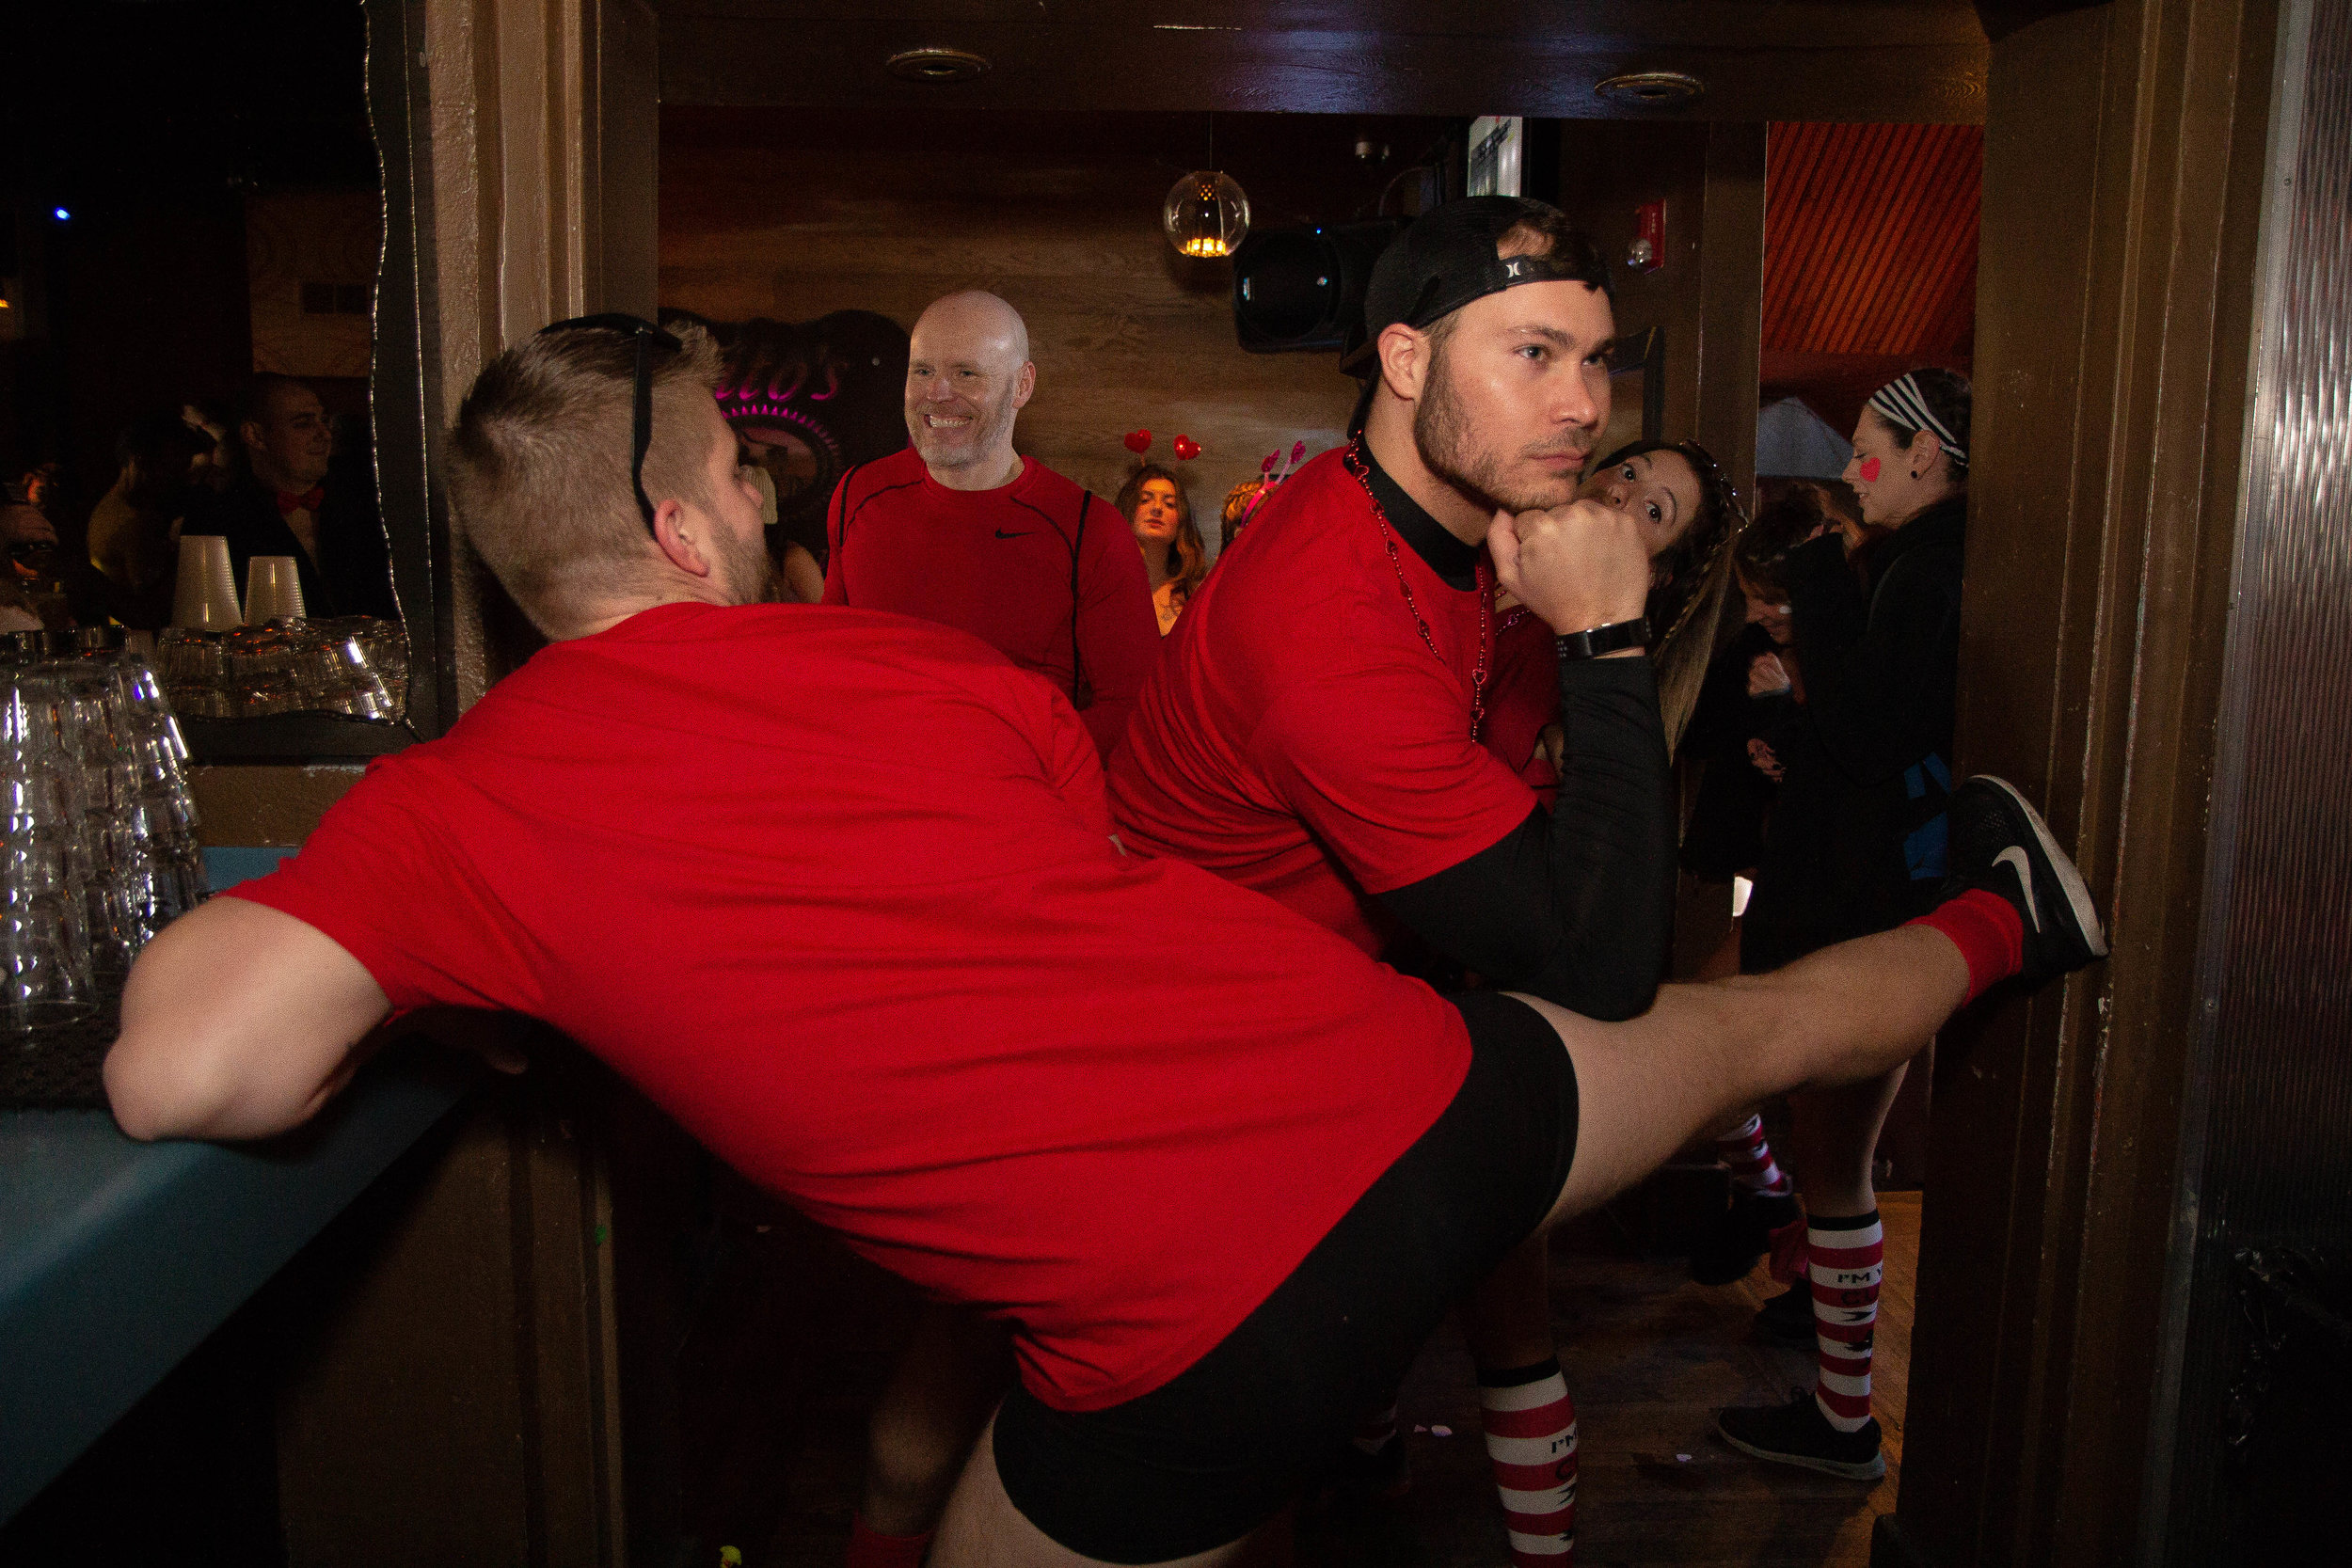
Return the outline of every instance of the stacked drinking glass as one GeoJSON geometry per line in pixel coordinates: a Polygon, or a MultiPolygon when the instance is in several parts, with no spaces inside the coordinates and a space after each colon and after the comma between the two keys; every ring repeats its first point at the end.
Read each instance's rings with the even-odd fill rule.
{"type": "Polygon", "coordinates": [[[135,953],[166,924],[201,900],[205,884],[183,764],[187,754],[154,673],[112,627],[71,634],[27,633],[0,637],[0,1028],[31,1029],[84,1017],[117,988],[135,953]]]}

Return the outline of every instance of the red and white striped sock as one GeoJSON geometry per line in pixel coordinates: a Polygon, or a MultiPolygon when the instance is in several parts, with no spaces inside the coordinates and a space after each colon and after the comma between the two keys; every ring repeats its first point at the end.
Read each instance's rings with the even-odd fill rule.
{"type": "Polygon", "coordinates": [[[1491,1468],[1506,1517],[1514,1568],[1573,1568],[1579,1443],[1575,1411],[1555,1356],[1529,1368],[1479,1373],[1483,1422],[1491,1468]]]}
{"type": "Polygon", "coordinates": [[[1808,1268],[1815,1317],[1818,1351],[1817,1404],[1833,1428],[1842,1432],[1859,1431],[1871,1418],[1871,1359],[1883,1269],[1883,1243],[1879,1212],[1875,1210],[1854,1218],[1808,1217],[1808,1268]]]}
{"type": "Polygon", "coordinates": [[[1752,1115],[1738,1130],[1714,1139],[1718,1158],[1729,1168],[1734,1180],[1759,1196],[1783,1196],[1791,1192],[1791,1182],[1776,1164],[1765,1133],[1760,1114],[1752,1115]]]}

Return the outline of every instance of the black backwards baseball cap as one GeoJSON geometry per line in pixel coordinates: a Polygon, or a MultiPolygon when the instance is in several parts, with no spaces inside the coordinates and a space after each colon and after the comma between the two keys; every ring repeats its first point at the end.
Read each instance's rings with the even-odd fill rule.
{"type": "Polygon", "coordinates": [[[1361,337],[1352,337],[1343,353],[1341,372],[1369,379],[1375,374],[1378,336],[1392,324],[1423,328],[1479,298],[1524,283],[1572,279],[1609,293],[1613,289],[1606,261],[1597,246],[1550,204],[1519,197],[1482,196],[1448,202],[1420,216],[1378,257],[1366,288],[1361,337]],[[1535,229],[1551,238],[1549,251],[1502,259],[1497,249],[1503,235],[1521,228],[1535,229]]]}

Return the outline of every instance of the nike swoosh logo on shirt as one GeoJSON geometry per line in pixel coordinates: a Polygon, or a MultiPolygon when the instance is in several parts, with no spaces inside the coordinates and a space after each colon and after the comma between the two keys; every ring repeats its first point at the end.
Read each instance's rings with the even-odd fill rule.
{"type": "Polygon", "coordinates": [[[1029,536],[1029,531],[1009,531],[997,529],[994,536],[999,539],[1008,539],[1029,536]]]}
{"type": "Polygon", "coordinates": [[[1994,865],[1999,865],[2012,862],[2024,891],[2026,912],[2036,932],[2040,932],[2041,927],[2032,883],[2030,867],[2026,853],[2021,847],[2012,845],[1994,857],[1994,865]]]}

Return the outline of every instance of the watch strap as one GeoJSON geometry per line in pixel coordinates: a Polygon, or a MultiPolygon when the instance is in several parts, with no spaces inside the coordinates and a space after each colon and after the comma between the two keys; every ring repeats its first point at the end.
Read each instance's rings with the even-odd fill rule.
{"type": "Polygon", "coordinates": [[[1647,648],[1652,641],[1650,623],[1646,615],[1555,637],[1555,644],[1560,659],[1565,662],[1581,661],[1632,647],[1647,648]]]}

